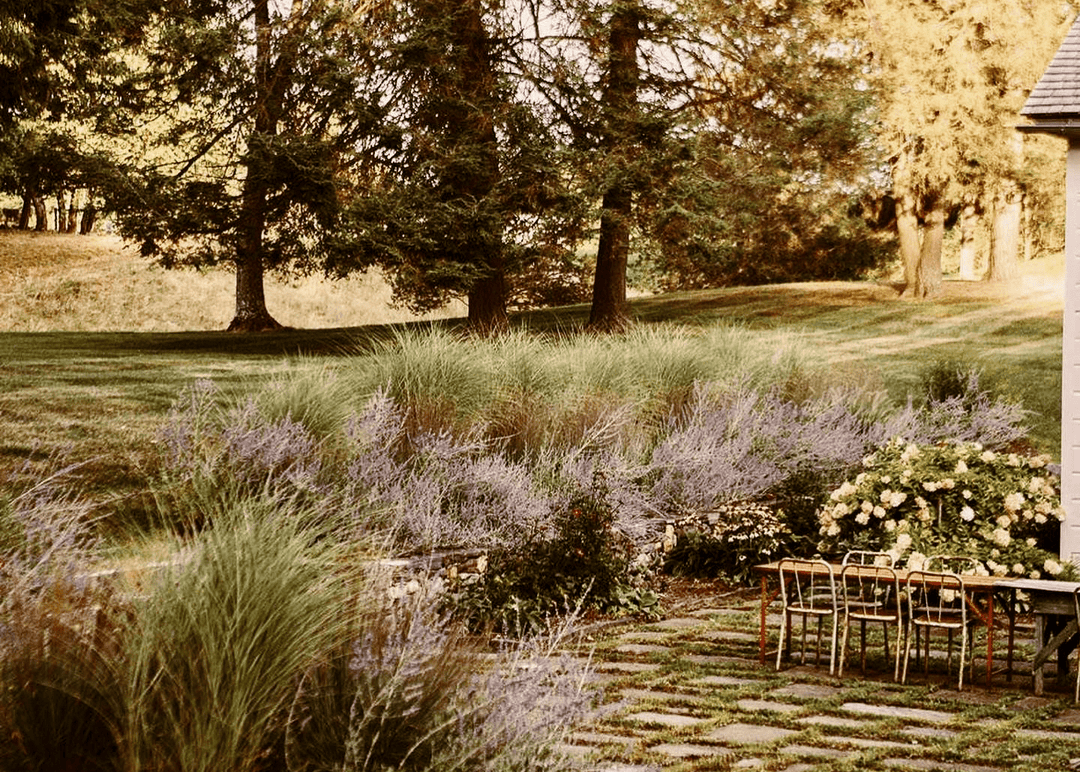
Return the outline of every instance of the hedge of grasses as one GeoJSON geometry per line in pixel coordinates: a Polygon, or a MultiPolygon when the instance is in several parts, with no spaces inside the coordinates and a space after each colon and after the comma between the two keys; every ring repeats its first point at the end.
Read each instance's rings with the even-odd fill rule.
{"type": "Polygon", "coordinates": [[[0,652],[0,733],[16,740],[0,749],[0,769],[236,770],[561,768],[567,762],[544,750],[588,703],[573,669],[513,665],[537,645],[534,637],[495,661],[466,645],[459,619],[523,636],[549,630],[561,614],[590,606],[607,612],[649,609],[647,550],[660,539],[665,523],[695,513],[744,515],[734,502],[766,501],[787,533],[777,548],[802,552],[818,542],[817,508],[869,453],[898,436],[922,445],[962,440],[995,449],[1016,448],[1024,439],[1022,408],[985,390],[970,372],[960,386],[894,404],[876,388],[814,370],[790,338],[722,326],[700,331],[654,327],[622,338],[512,334],[487,342],[436,329],[400,332],[334,361],[298,359],[260,389],[226,390],[204,379],[179,396],[160,434],[161,470],[146,481],[146,491],[101,528],[79,497],[51,478],[0,501],[4,582],[0,652]],[[490,568],[470,585],[393,599],[375,558],[460,547],[490,551],[490,568]],[[136,537],[154,539],[164,564],[131,580],[98,571],[119,538],[138,545],[136,537]]]}

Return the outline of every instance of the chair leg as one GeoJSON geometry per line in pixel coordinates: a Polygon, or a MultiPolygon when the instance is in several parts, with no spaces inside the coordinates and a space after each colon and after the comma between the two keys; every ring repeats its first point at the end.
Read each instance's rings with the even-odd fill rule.
{"type": "Polygon", "coordinates": [[[860,666],[861,674],[865,676],[866,668],[866,620],[860,620],[860,666]]]}
{"type": "Polygon", "coordinates": [[[790,645],[790,632],[789,615],[786,609],[781,614],[781,624],[779,634],[777,649],[776,670],[780,670],[784,649],[790,645]]]}
{"type": "Polygon", "coordinates": [[[904,626],[902,620],[898,620],[897,625],[897,638],[895,650],[894,682],[900,681],[901,650],[906,640],[906,631],[904,626]]]}
{"type": "Polygon", "coordinates": [[[850,625],[850,621],[845,617],[843,629],[841,633],[839,658],[838,669],[838,676],[842,678],[845,661],[850,625]]]}
{"type": "MultiPolygon", "coordinates": [[[[960,630],[960,667],[958,668],[960,672],[960,679],[956,689],[959,693],[963,691],[963,659],[968,650],[968,625],[964,625],[960,630]]],[[[949,631],[949,636],[953,635],[953,631],[949,631]]]]}
{"type": "Polygon", "coordinates": [[[905,641],[903,659],[903,665],[901,683],[906,685],[907,674],[912,644],[914,636],[913,625],[909,622],[906,626],[906,634],[903,636],[905,641]]]}
{"type": "Polygon", "coordinates": [[[838,629],[838,614],[834,612],[832,615],[832,631],[830,653],[830,662],[829,671],[831,677],[835,672],[836,658],[837,637],[838,629]]]}

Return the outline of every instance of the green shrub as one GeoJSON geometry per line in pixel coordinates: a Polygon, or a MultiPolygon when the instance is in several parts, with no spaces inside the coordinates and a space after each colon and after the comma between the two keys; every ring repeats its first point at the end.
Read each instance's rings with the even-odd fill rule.
{"type": "Polygon", "coordinates": [[[483,574],[452,590],[448,607],[473,630],[489,628],[520,638],[543,630],[559,615],[581,606],[605,613],[654,613],[659,598],[640,581],[634,582],[635,549],[632,542],[616,530],[614,510],[605,498],[606,488],[602,485],[581,492],[554,515],[553,535],[528,540],[521,545],[494,551],[483,574]]]}
{"type": "Polygon", "coordinates": [[[764,561],[775,560],[787,551],[791,535],[782,514],[763,504],[748,501],[718,506],[716,523],[708,530],[693,528],[680,536],[674,548],[665,557],[663,570],[674,575],[707,578],[723,577],[735,582],[745,582],[751,579],[753,566],[764,561]]]}
{"type": "Polygon", "coordinates": [[[821,550],[837,554],[851,549],[884,550],[917,569],[929,555],[944,554],[978,558],[990,574],[1063,577],[1073,570],[1057,561],[1057,539],[1064,512],[1060,503],[1059,479],[1047,468],[1049,457],[990,451],[978,443],[956,442],[919,446],[897,438],[864,459],[861,473],[834,490],[819,515],[821,550]]]}

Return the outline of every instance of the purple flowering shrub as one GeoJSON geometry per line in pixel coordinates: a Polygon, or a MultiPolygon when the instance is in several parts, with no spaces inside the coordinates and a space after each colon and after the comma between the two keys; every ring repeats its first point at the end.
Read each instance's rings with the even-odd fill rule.
{"type": "Polygon", "coordinates": [[[495,662],[464,635],[462,630],[437,613],[431,598],[422,595],[372,604],[362,616],[352,642],[309,669],[300,682],[291,707],[285,743],[286,756],[292,769],[411,770],[565,769],[567,761],[552,753],[552,744],[584,716],[593,696],[581,688],[580,668],[551,654],[558,639],[533,638],[527,645],[498,655],[495,662]]]}

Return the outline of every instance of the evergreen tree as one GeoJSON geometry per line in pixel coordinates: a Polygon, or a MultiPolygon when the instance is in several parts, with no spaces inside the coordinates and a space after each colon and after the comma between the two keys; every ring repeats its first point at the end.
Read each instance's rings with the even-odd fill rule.
{"type": "Polygon", "coordinates": [[[841,259],[847,264],[873,262],[878,251],[871,235],[847,214],[851,191],[866,183],[873,147],[867,141],[866,95],[857,90],[857,68],[831,48],[827,19],[815,4],[797,0],[755,3],[635,0],[595,3],[570,1],[556,9],[565,27],[551,32],[550,63],[535,70],[535,82],[567,125],[579,157],[583,191],[597,204],[598,250],[590,327],[614,331],[626,327],[626,278],[628,257],[634,253],[657,266],[664,287],[703,286],[798,275],[808,253],[827,264],[844,246],[859,245],[841,259]]]}
{"type": "Polygon", "coordinates": [[[383,268],[392,281],[396,298],[419,311],[437,306],[453,296],[467,296],[470,326],[483,331],[505,327],[508,306],[540,302],[558,285],[569,285],[570,298],[575,299],[572,251],[580,228],[581,210],[568,185],[562,139],[555,135],[517,67],[536,43],[516,17],[478,0],[412,0],[394,5],[390,34],[376,41],[378,68],[372,76],[379,84],[382,120],[363,150],[365,174],[350,196],[348,238],[353,249],[340,251],[328,267],[339,275],[375,264],[383,268]]]}
{"type": "Polygon", "coordinates": [[[267,309],[263,286],[265,270],[306,271],[316,270],[339,245],[340,188],[352,169],[354,145],[368,134],[373,121],[365,94],[357,91],[368,68],[368,31],[378,18],[373,7],[329,0],[295,0],[287,5],[261,0],[169,0],[146,47],[143,90],[157,100],[132,116],[130,154],[109,192],[124,235],[141,243],[142,252],[169,265],[230,263],[236,270],[235,317],[228,328],[243,331],[271,330],[280,326],[267,309]]]}

